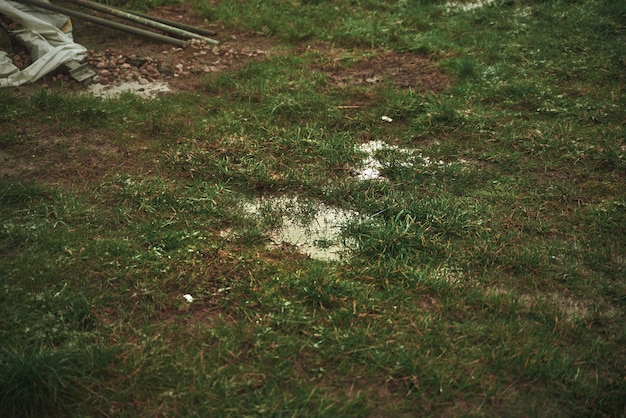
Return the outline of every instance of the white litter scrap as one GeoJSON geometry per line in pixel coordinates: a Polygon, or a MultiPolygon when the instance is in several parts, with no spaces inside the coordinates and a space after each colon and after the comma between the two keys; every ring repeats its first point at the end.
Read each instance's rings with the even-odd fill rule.
{"type": "Polygon", "coordinates": [[[85,58],[87,53],[86,47],[73,42],[71,21],[68,17],[11,1],[0,0],[0,14],[5,16],[13,22],[18,24],[21,28],[10,31],[10,36],[27,47],[32,59],[32,64],[22,70],[16,67],[7,56],[5,51],[0,53],[0,87],[15,87],[26,83],[33,82],[56,69],[63,64],[72,61],[79,62],[85,58]]]}
{"type": "Polygon", "coordinates": [[[183,294],[183,298],[189,303],[192,303],[194,300],[193,296],[189,294],[185,294],[184,296],[183,294]]]}

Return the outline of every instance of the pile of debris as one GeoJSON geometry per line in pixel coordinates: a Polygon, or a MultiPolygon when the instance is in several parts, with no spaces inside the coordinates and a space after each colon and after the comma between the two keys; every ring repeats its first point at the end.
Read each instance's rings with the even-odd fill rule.
{"type": "Polygon", "coordinates": [[[92,81],[103,85],[107,85],[116,80],[127,81],[136,81],[142,84],[146,84],[160,78],[160,63],[151,57],[138,57],[135,55],[126,55],[122,54],[118,51],[108,49],[103,52],[97,52],[89,49],[87,61],[97,72],[92,81]]]}
{"type": "Polygon", "coordinates": [[[175,47],[145,56],[139,56],[133,53],[109,48],[103,51],[89,50],[86,62],[95,70],[96,74],[91,82],[106,85],[124,82],[136,81],[143,85],[160,80],[219,72],[230,65],[231,60],[261,57],[266,55],[265,51],[259,49],[243,48],[233,48],[227,42],[218,46],[208,45],[202,42],[192,42],[189,47],[185,49],[175,47]]]}
{"type": "Polygon", "coordinates": [[[15,67],[20,71],[32,64],[32,58],[27,52],[22,50],[14,53],[7,54],[7,56],[12,62],[15,67]]]}

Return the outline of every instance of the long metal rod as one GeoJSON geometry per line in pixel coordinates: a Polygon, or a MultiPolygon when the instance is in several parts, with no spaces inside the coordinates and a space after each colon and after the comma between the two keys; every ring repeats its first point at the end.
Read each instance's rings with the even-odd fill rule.
{"type": "Polygon", "coordinates": [[[17,0],[21,3],[60,13],[73,17],[118,30],[123,31],[158,41],[172,44],[181,47],[186,47],[189,42],[167,36],[148,31],[116,22],[110,21],[87,14],[36,0],[17,0]]]}
{"type": "Polygon", "coordinates": [[[217,32],[210,30],[189,25],[179,22],[157,17],[139,12],[116,7],[114,8],[151,20],[165,24],[174,27],[186,30],[190,32],[205,36],[213,36],[217,35],[217,32]]]}
{"type": "Polygon", "coordinates": [[[198,39],[214,45],[220,44],[219,42],[211,38],[210,38],[178,28],[155,21],[121,10],[101,4],[88,0],[71,0],[75,3],[81,6],[107,13],[117,17],[129,20],[134,22],[170,33],[188,39],[198,39]]]}

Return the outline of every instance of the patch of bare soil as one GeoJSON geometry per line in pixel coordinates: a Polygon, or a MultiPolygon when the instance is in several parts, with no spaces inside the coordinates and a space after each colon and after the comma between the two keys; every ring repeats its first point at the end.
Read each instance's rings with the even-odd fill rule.
{"type": "Polygon", "coordinates": [[[408,53],[398,53],[386,51],[379,54],[359,61],[351,65],[342,66],[333,61],[328,64],[322,65],[319,69],[327,74],[332,83],[339,87],[359,85],[368,86],[374,86],[379,83],[386,82],[398,88],[409,88],[419,92],[439,92],[450,86],[450,80],[441,70],[438,64],[427,57],[408,53]]]}
{"type": "Polygon", "coordinates": [[[188,6],[158,8],[150,13],[154,16],[217,32],[212,38],[219,41],[219,45],[193,41],[188,47],[183,48],[143,38],[80,21],[74,23],[74,39],[89,49],[88,62],[97,74],[93,81],[105,85],[129,81],[139,81],[142,85],[155,81],[166,82],[173,90],[184,91],[194,91],[204,75],[222,71],[234,71],[255,60],[262,60],[275,48],[275,44],[269,39],[258,35],[231,31],[195,16],[188,6]]]}
{"type": "MultiPolygon", "coordinates": [[[[188,5],[164,7],[152,11],[150,15],[217,32],[212,38],[219,41],[219,45],[193,41],[188,47],[183,48],[130,34],[77,19],[72,19],[74,40],[88,49],[87,62],[96,75],[90,82],[105,85],[118,84],[131,81],[146,84],[156,81],[167,83],[173,91],[192,91],[196,89],[203,75],[216,72],[237,70],[252,61],[264,59],[276,46],[272,40],[262,36],[231,30],[209,22],[195,15],[188,5]]],[[[43,87],[60,87],[66,90],[85,90],[85,85],[72,81],[67,71],[62,68],[48,75],[38,82],[14,89],[20,94],[28,95],[33,89],[43,87]]],[[[0,31],[0,50],[6,50],[20,69],[31,63],[25,51],[11,51],[11,45],[4,31],[0,31]]],[[[131,22],[93,11],[86,11],[91,15],[132,26],[136,26],[131,22]]],[[[137,26],[156,33],[157,31],[141,26],[137,26]]],[[[74,10],[76,5],[65,5],[74,10]]]]}
{"type": "MultiPolygon", "coordinates": [[[[74,19],[73,32],[75,40],[89,50],[87,61],[97,74],[92,82],[113,85],[131,81],[138,84],[166,83],[172,91],[196,91],[211,73],[235,71],[254,61],[263,60],[270,56],[289,53],[300,54],[315,52],[321,56],[320,63],[314,64],[312,70],[327,74],[330,84],[339,88],[360,85],[374,89],[381,82],[390,83],[394,86],[422,91],[438,92],[448,87],[449,81],[436,62],[425,57],[407,53],[397,53],[386,51],[348,51],[335,48],[330,44],[319,42],[303,45],[294,49],[288,48],[272,39],[255,33],[239,32],[207,21],[194,14],[188,4],[152,10],[151,15],[215,31],[219,45],[193,42],[188,48],[181,48],[74,19]],[[347,64],[339,58],[347,55],[352,57],[347,64]]],[[[26,129],[33,139],[21,144],[6,144],[0,148],[0,177],[37,178],[57,182],[95,181],[110,172],[129,171],[149,172],[153,164],[141,157],[146,149],[138,139],[124,146],[110,145],[111,141],[106,131],[66,135],[47,131],[46,127],[30,129],[23,127],[16,130],[26,129]]],[[[88,86],[71,80],[67,72],[60,70],[35,83],[15,88],[17,96],[26,96],[41,88],[85,91],[88,86]]]]}
{"type": "Polygon", "coordinates": [[[106,134],[93,129],[87,136],[82,133],[65,135],[44,130],[28,132],[34,138],[26,142],[12,145],[8,147],[0,147],[0,178],[39,179],[56,183],[87,183],[100,180],[106,174],[124,171],[142,170],[142,164],[138,156],[141,152],[141,147],[136,144],[132,147],[123,148],[112,143],[106,134]]]}
{"type": "MultiPolygon", "coordinates": [[[[152,11],[150,15],[217,32],[212,38],[219,41],[219,45],[193,41],[186,49],[137,36],[73,18],[73,34],[75,41],[89,49],[87,61],[96,74],[92,82],[106,85],[134,81],[145,84],[157,81],[169,83],[171,90],[194,91],[205,74],[237,70],[252,61],[264,59],[268,55],[286,53],[286,49],[271,39],[260,35],[238,31],[209,22],[195,14],[188,4],[159,8],[152,11]]],[[[438,92],[449,86],[449,81],[436,62],[426,57],[408,53],[398,53],[386,51],[348,65],[337,65],[335,59],[314,69],[326,73],[333,84],[340,87],[355,85],[373,86],[384,81],[400,88],[411,88],[419,92],[438,92]]],[[[65,89],[83,90],[84,86],[71,80],[66,72],[60,71],[47,77],[34,85],[55,86],[61,85],[65,89]]],[[[316,51],[325,56],[331,56],[339,51],[328,44],[317,42],[312,45],[306,45],[306,52],[316,51]]],[[[134,23],[89,10],[89,14],[130,25],[134,23]]],[[[303,49],[299,48],[291,53],[304,53],[303,49]]],[[[22,61],[20,53],[12,55],[22,61]]]]}

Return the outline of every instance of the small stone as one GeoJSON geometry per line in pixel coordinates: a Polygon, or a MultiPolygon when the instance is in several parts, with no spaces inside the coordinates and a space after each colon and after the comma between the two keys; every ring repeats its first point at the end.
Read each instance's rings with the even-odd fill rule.
{"type": "Polygon", "coordinates": [[[129,60],[128,64],[139,68],[145,65],[148,61],[146,59],[136,58],[136,57],[129,60]]]}
{"type": "Polygon", "coordinates": [[[150,82],[149,81],[142,77],[138,79],[138,82],[142,85],[146,85],[150,82]]]}

